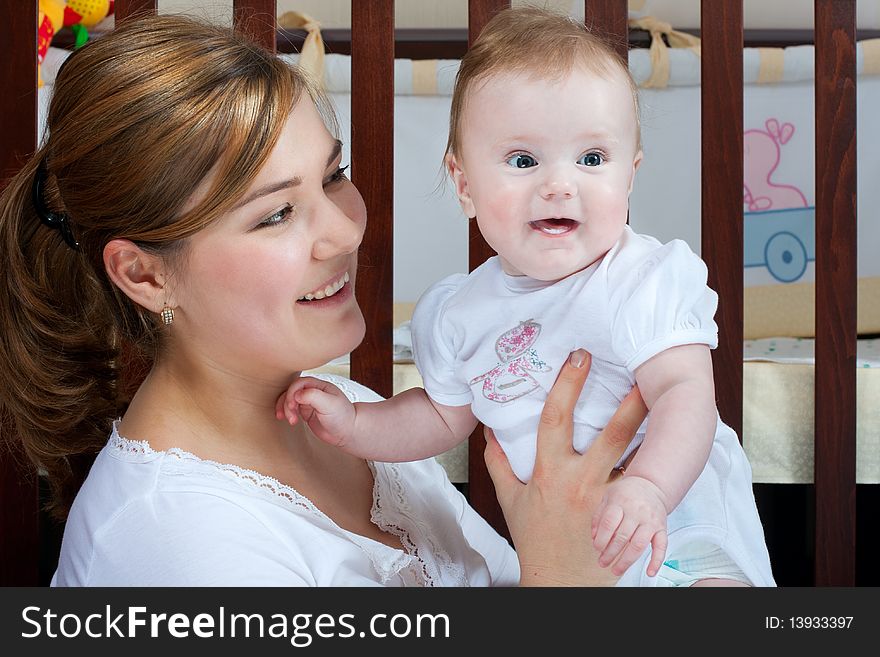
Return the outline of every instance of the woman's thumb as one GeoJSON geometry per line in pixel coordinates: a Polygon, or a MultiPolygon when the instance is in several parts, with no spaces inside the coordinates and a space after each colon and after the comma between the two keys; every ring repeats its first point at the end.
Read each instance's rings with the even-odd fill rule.
{"type": "Polygon", "coordinates": [[[512,471],[506,455],[501,448],[491,428],[484,426],[484,435],[486,439],[486,446],[484,452],[484,458],[488,472],[495,488],[497,496],[500,502],[506,501],[501,498],[506,498],[512,485],[521,483],[512,471]]]}

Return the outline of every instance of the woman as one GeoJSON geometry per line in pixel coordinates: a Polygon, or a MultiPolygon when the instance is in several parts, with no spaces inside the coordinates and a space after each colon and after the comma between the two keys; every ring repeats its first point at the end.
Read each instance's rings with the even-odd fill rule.
{"type": "MultiPolygon", "coordinates": [[[[619,434],[598,442],[590,460],[572,454],[568,419],[588,366],[566,368],[545,413],[539,469],[529,487],[517,483],[491,435],[486,456],[519,556],[466,504],[433,461],[408,464],[369,463],[348,456],[274,417],[274,401],[298,374],[352,350],[363,338],[364,322],[354,298],[356,255],[366,222],[363,200],[344,174],[340,144],[324,125],[333,118],[319,92],[287,65],[232,32],[177,17],[153,17],[126,24],[75,53],[58,75],[48,121],[49,139],[0,195],[0,236],[7,259],[1,347],[4,411],[32,460],[47,472],[54,494],[53,512],[68,517],[55,585],[502,585],[610,583],[583,536],[609,472],[644,415],[637,396],[625,409],[619,434]],[[118,364],[133,352],[153,364],[132,398],[127,395],[118,364]],[[83,486],[76,491],[94,453],[97,457],[83,486]]],[[[333,380],[353,399],[378,399],[372,392],[349,380],[333,380]]]]}

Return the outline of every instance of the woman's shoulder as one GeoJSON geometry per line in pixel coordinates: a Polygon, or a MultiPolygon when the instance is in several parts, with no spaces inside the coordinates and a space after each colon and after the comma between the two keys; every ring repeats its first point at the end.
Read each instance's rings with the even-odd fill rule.
{"type": "Polygon", "coordinates": [[[308,534],[316,516],[292,494],[250,480],[255,474],[229,466],[221,468],[194,458],[151,450],[148,445],[123,439],[114,433],[77,496],[65,526],[64,542],[54,583],[61,585],[206,585],[237,583],[298,585],[310,570],[296,566],[305,562],[279,532],[308,534]]]}

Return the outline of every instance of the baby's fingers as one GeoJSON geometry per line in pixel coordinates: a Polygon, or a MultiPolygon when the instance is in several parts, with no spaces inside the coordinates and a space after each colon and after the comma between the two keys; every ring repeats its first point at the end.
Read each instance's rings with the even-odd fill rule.
{"type": "Polygon", "coordinates": [[[606,567],[615,562],[627,546],[631,539],[637,528],[637,523],[624,517],[607,546],[601,554],[598,562],[600,567],[606,567]]]}
{"type": "Polygon", "coordinates": [[[649,544],[652,536],[652,531],[650,527],[646,525],[641,525],[636,530],[618,559],[614,564],[611,572],[615,575],[621,575],[642,555],[649,544]]]}
{"type": "Polygon", "coordinates": [[[647,569],[647,573],[650,577],[656,575],[660,567],[663,563],[667,549],[668,539],[666,530],[659,530],[654,535],[651,541],[652,547],[652,556],[647,569]]]}
{"type": "Polygon", "coordinates": [[[606,549],[624,517],[623,511],[621,507],[617,505],[606,505],[602,510],[594,515],[594,521],[595,529],[593,533],[593,541],[594,549],[601,554],[606,549]]]}
{"type": "Polygon", "coordinates": [[[276,402],[275,411],[276,420],[286,420],[292,425],[296,423],[297,417],[298,405],[294,399],[292,393],[288,391],[281,395],[276,402]]]}

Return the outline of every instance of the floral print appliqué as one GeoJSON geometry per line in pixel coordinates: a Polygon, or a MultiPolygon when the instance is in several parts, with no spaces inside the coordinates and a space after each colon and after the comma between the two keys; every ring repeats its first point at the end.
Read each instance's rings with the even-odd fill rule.
{"type": "Polygon", "coordinates": [[[472,379],[470,385],[482,382],[482,394],[488,400],[499,403],[505,403],[526,395],[539,387],[538,381],[528,372],[547,372],[551,370],[532,347],[541,332],[541,324],[529,319],[502,334],[495,342],[495,351],[501,362],[487,372],[472,379]]]}

